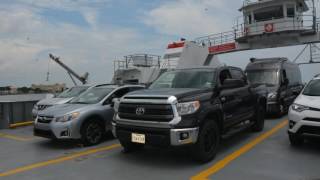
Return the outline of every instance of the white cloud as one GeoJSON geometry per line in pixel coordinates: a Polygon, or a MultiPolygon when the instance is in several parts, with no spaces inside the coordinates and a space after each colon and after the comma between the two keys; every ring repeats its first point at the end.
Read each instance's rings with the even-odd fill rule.
{"type": "Polygon", "coordinates": [[[103,8],[107,7],[109,4],[110,0],[14,0],[17,2],[22,5],[23,5],[34,8],[43,9],[63,10],[64,11],[76,11],[80,13],[87,22],[92,28],[96,28],[97,22],[98,11],[103,8]]]}
{"type": "Polygon", "coordinates": [[[229,30],[228,28],[232,27],[232,21],[235,17],[230,17],[222,18],[217,12],[225,8],[224,12],[227,13],[231,10],[230,2],[223,0],[175,0],[173,1],[167,1],[160,6],[146,13],[146,16],[144,20],[145,23],[150,26],[162,33],[170,35],[176,35],[185,36],[193,38],[196,36],[201,36],[213,33],[216,33],[229,30]]]}
{"type": "MultiPolygon", "coordinates": [[[[58,56],[68,65],[80,74],[86,72],[90,72],[90,78],[92,82],[107,82],[112,79],[113,71],[113,60],[130,53],[135,53],[143,49],[147,49],[150,42],[133,29],[114,27],[111,25],[99,25],[95,20],[97,14],[87,14],[88,20],[97,27],[93,28],[80,27],[76,25],[64,23],[51,23],[47,21],[38,13],[39,9],[31,7],[20,6],[1,7],[0,18],[0,78],[0,86],[10,83],[14,85],[29,85],[32,83],[44,83],[46,76],[48,61],[48,52],[58,56]]],[[[55,63],[51,63],[50,67],[51,75],[51,83],[56,82],[66,82],[72,84],[65,71],[55,63]]]]}
{"type": "Polygon", "coordinates": [[[109,0],[16,0],[16,2],[18,2],[21,4],[30,5],[36,7],[43,8],[56,9],[73,11],[78,10],[84,8],[94,7],[98,8],[107,5],[109,2],[109,0]]]}

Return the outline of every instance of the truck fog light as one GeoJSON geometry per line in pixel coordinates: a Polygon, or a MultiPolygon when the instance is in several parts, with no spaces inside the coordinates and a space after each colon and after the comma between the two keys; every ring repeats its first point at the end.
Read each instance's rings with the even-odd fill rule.
{"type": "Polygon", "coordinates": [[[189,133],[188,132],[184,132],[180,134],[180,140],[184,140],[189,139],[189,133]]]}

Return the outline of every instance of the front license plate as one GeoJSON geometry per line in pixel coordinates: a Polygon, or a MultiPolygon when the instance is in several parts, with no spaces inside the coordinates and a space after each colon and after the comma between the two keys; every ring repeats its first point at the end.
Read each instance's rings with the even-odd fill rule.
{"type": "Polygon", "coordinates": [[[140,134],[132,133],[131,137],[131,141],[135,143],[144,144],[145,144],[145,135],[144,134],[140,134]]]}

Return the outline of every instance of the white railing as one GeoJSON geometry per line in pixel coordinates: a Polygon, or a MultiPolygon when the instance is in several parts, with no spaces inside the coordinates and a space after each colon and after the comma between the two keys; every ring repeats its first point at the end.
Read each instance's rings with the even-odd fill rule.
{"type": "Polygon", "coordinates": [[[127,69],[141,66],[146,67],[156,67],[160,68],[161,64],[160,60],[161,56],[156,55],[142,54],[137,54],[133,55],[125,56],[123,60],[115,60],[114,63],[114,71],[121,69],[127,69]],[[139,60],[139,64],[137,64],[134,60],[135,57],[140,57],[139,60]]]}
{"type": "Polygon", "coordinates": [[[242,22],[237,21],[234,26],[232,31],[228,31],[201,37],[194,39],[197,43],[209,46],[216,46],[229,43],[234,43],[238,39],[247,37],[253,35],[265,34],[265,27],[264,29],[265,24],[272,23],[276,27],[275,32],[288,31],[313,31],[318,32],[320,23],[317,19],[316,26],[314,26],[313,17],[311,14],[302,16],[303,21],[298,21],[296,17],[290,18],[285,18],[277,22],[276,19],[268,21],[255,22],[251,24],[245,24],[242,20],[242,22]],[[250,28],[249,33],[246,28],[250,28]]]}

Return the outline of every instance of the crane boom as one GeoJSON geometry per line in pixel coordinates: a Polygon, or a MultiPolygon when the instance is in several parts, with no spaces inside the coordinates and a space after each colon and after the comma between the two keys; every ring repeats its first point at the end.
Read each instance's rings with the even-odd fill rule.
{"type": "Polygon", "coordinates": [[[78,75],[78,74],[62,62],[59,57],[57,57],[51,54],[49,54],[49,57],[63,68],[65,69],[70,76],[75,85],[77,85],[73,78],[74,77],[79,80],[82,84],[86,84],[88,79],[89,73],[86,72],[83,76],[78,75]]]}

